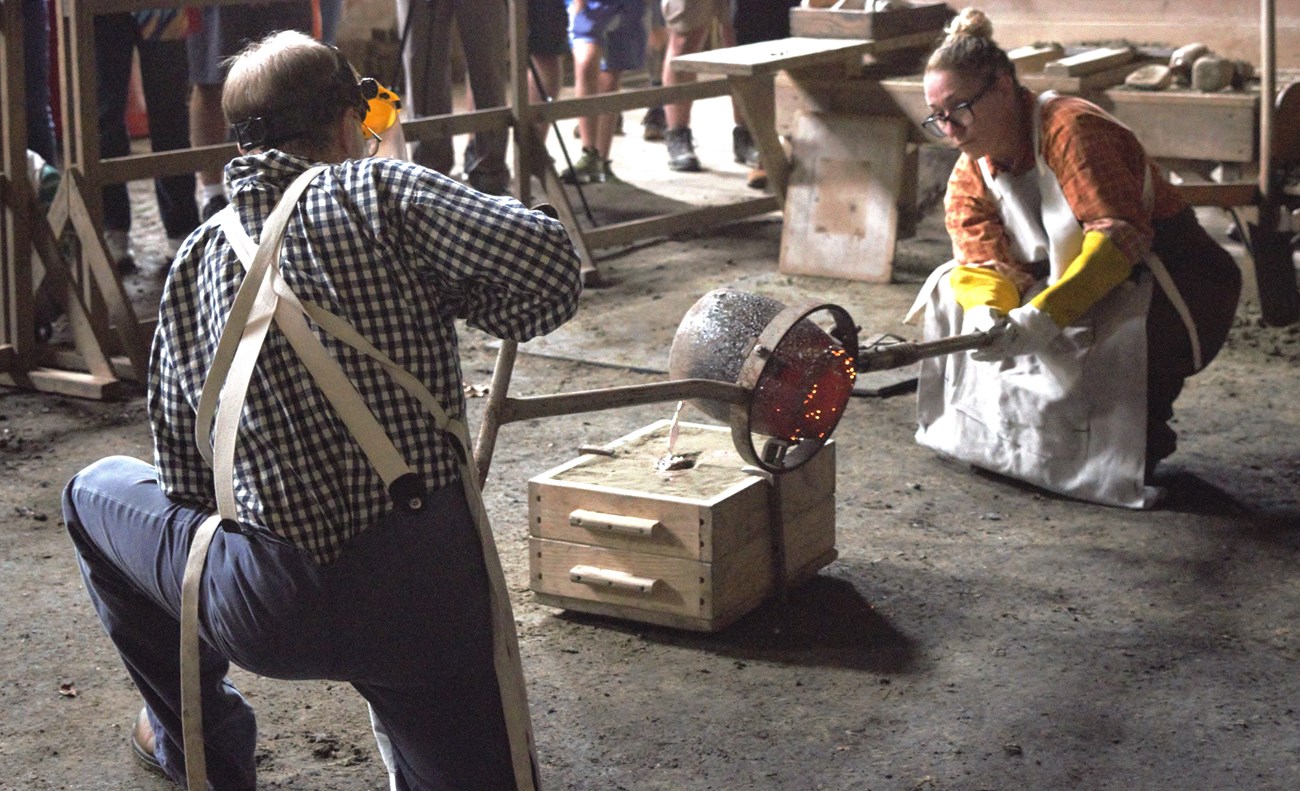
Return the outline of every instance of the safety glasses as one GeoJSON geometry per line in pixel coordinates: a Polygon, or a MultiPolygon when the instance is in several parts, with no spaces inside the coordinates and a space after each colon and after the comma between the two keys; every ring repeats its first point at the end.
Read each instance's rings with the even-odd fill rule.
{"type": "Polygon", "coordinates": [[[975,120],[973,106],[988,93],[995,83],[998,76],[992,74],[989,79],[979,91],[969,99],[959,103],[947,112],[937,111],[925,118],[922,122],[923,127],[935,137],[942,138],[948,135],[948,130],[955,126],[965,129],[975,120]]]}

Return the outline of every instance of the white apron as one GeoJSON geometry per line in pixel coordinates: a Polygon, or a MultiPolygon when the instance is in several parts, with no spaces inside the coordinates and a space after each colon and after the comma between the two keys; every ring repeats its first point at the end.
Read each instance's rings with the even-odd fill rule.
{"type": "MultiPolygon", "coordinates": [[[[950,457],[1074,498],[1111,505],[1145,509],[1155,503],[1157,491],[1145,485],[1147,344],[1146,321],[1152,290],[1151,274],[1142,267],[1137,276],[1118,285],[1039,353],[980,363],[964,352],[922,361],[918,389],[918,442],[950,457]]],[[[1055,95],[1042,94],[1032,130],[1037,166],[1019,177],[1003,173],[994,178],[982,160],[980,165],[1019,260],[1050,261],[1050,276],[1025,295],[1026,302],[1060,277],[1081,250],[1083,230],[1040,151],[1041,106],[1055,95]]],[[[961,333],[963,311],[954,298],[947,274],[958,264],[952,260],[932,273],[912,310],[927,309],[922,334],[927,341],[961,333]]]]}

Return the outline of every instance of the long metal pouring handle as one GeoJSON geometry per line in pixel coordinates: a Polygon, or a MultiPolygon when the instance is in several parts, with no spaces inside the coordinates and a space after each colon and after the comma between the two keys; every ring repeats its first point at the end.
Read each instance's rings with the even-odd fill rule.
{"type": "MultiPolygon", "coordinates": [[[[704,379],[687,379],[532,397],[512,398],[507,395],[517,352],[517,342],[502,340],[500,346],[485,410],[475,448],[475,457],[480,488],[485,485],[500,426],[511,422],[662,402],[692,399],[706,399],[735,404],[747,404],[750,398],[750,389],[739,385],[704,379]]],[[[857,371],[864,372],[902,367],[927,358],[980,348],[992,342],[999,333],[990,331],[950,337],[927,342],[901,342],[871,351],[859,352],[855,365],[857,371]]]]}
{"type": "Polygon", "coordinates": [[[741,404],[748,403],[750,392],[740,385],[705,379],[687,379],[539,396],[512,398],[507,395],[518,345],[511,341],[502,341],[475,450],[480,488],[485,484],[499,427],[516,421],[681,400],[702,399],[741,404]]]}
{"type": "Polygon", "coordinates": [[[855,362],[855,367],[858,372],[865,372],[890,369],[905,366],[921,360],[952,353],[973,350],[989,345],[1001,333],[997,331],[987,331],[953,336],[926,342],[904,342],[892,344],[870,351],[860,351],[855,362]]]}

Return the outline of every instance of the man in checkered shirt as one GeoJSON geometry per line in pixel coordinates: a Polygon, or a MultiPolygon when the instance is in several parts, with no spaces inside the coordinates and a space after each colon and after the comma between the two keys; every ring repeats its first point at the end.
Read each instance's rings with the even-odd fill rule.
{"type": "MultiPolygon", "coordinates": [[[[364,696],[393,746],[395,788],[514,788],[502,709],[493,663],[486,566],[461,485],[456,451],[414,398],[392,383],[375,362],[327,334],[316,331],[427,490],[419,511],[398,510],[378,475],[287,342],[273,326],[259,356],[242,417],[234,474],[239,523],[217,532],[209,549],[200,620],[204,727],[209,781],[213,790],[255,787],[253,710],[225,678],[230,661],[270,677],[347,680],[364,696]]],[[[308,186],[289,222],[279,263],[283,278],[299,297],[346,319],[369,341],[426,385],[450,416],[465,415],[454,320],[460,319],[497,337],[521,341],[553,330],[574,314],[580,290],[579,262],[562,224],[509,198],[487,197],[420,165],[367,156],[366,104],[351,67],[333,50],[293,32],[276,34],[242,53],[231,67],[222,108],[241,135],[241,153],[224,175],[235,215],[254,240],[288,184],[315,162],[330,166],[308,186]]],[[[180,249],[164,291],[151,358],[148,399],[157,467],[126,457],[106,458],[76,475],[65,492],[65,517],[93,603],[146,703],[130,740],[139,761],[180,783],[184,777],[178,668],[178,626],[181,581],[191,536],[215,507],[213,475],[195,444],[196,406],[243,270],[216,218],[197,229],[180,249]]]]}

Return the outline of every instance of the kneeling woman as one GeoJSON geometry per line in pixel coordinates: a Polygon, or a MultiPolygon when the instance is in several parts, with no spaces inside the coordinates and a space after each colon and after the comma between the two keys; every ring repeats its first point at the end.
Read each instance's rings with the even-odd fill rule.
{"type": "Polygon", "coordinates": [[[1198,223],[1193,212],[1151,162],[1131,130],[1093,104],[1079,98],[1031,92],[1018,82],[1012,62],[992,38],[992,25],[981,11],[966,8],[952,21],[947,38],[929,58],[924,79],[928,131],[949,139],[962,152],[947,185],[945,220],[956,259],[933,273],[916,306],[927,306],[926,338],[1001,327],[999,339],[984,349],[924,362],[918,397],[919,442],[956,458],[1072,497],[1130,507],[1150,507],[1156,492],[1147,485],[1156,464],[1173,452],[1172,405],[1186,378],[1211,361],[1224,341],[1236,309],[1242,279],[1233,259],[1198,223]]]}

